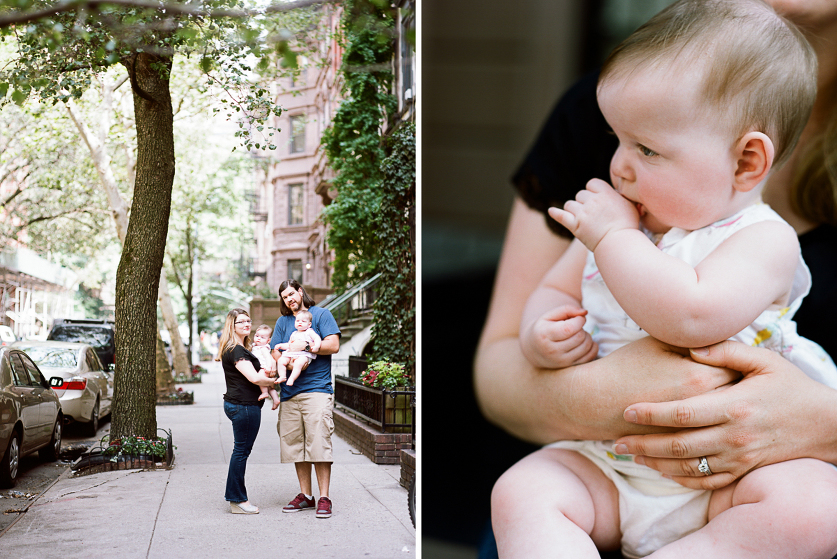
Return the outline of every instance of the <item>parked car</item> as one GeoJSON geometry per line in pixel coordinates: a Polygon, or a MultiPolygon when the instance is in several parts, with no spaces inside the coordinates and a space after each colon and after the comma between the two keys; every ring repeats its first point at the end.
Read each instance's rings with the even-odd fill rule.
{"type": "Polygon", "coordinates": [[[63,423],[62,409],[58,396],[50,387],[50,382],[61,382],[60,377],[47,382],[35,363],[23,352],[10,346],[0,347],[0,454],[0,487],[12,487],[17,479],[21,457],[38,449],[42,459],[56,462],[60,453],[63,423]]]}
{"type": "Polygon", "coordinates": [[[47,337],[47,341],[61,341],[81,343],[86,343],[94,348],[105,368],[110,368],[114,361],[115,348],[113,323],[107,320],[85,319],[58,319],[54,324],[47,337]]]}
{"type": "Polygon", "coordinates": [[[99,419],[110,414],[113,391],[113,372],[105,368],[101,363],[94,348],[87,344],[53,341],[25,341],[15,343],[12,347],[24,351],[38,366],[45,375],[51,378],[60,377],[62,383],[53,383],[52,387],[61,402],[65,422],[75,421],[85,424],[88,435],[95,436],[99,427],[99,419]]]}
{"type": "Polygon", "coordinates": [[[10,345],[16,341],[16,337],[13,331],[10,327],[4,325],[0,325],[0,346],[5,346],[10,345]]]}

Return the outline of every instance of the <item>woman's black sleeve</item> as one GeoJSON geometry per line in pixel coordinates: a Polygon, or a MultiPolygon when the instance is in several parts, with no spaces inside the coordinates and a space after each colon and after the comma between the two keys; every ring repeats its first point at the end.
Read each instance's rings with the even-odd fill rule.
{"type": "Polygon", "coordinates": [[[568,230],[546,215],[546,210],[552,206],[560,207],[580,190],[584,189],[589,179],[598,178],[610,182],[609,173],[610,160],[618,145],[598,107],[596,95],[597,72],[586,76],[579,81],[562,97],[545,123],[536,141],[512,179],[518,194],[532,209],[542,212],[550,229],[561,236],[572,237],[568,230]]]}

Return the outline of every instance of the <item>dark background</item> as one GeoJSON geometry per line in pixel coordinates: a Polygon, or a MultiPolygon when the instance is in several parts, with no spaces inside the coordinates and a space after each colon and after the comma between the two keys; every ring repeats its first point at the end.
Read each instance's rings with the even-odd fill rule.
{"type": "Polygon", "coordinates": [[[513,196],[509,180],[562,92],[584,73],[598,66],[613,46],[672,0],[519,0],[513,3],[496,0],[425,0],[420,4],[421,170],[422,279],[421,302],[422,377],[421,408],[422,544],[425,558],[473,557],[488,525],[491,487],[505,470],[536,447],[520,442],[486,421],[479,412],[472,390],[472,360],[489,303],[496,264],[513,196]]]}

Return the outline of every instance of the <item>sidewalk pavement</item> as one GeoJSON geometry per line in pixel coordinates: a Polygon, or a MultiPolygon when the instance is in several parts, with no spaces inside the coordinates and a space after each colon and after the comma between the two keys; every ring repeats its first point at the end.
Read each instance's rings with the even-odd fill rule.
{"type": "Polygon", "coordinates": [[[259,515],[232,515],[224,494],[228,462],[233,443],[232,427],[221,406],[225,385],[220,363],[202,363],[208,370],[201,384],[183,385],[184,390],[194,390],[194,405],[157,407],[157,426],[171,430],[176,453],[173,470],[123,470],[76,477],[67,472],[58,479],[0,539],[0,554],[4,557],[38,556],[43,559],[118,557],[122,559],[145,558],[200,558],[233,557],[244,559],[298,557],[353,559],[411,558],[416,556],[416,533],[409,518],[406,490],[399,485],[400,466],[376,465],[335,435],[330,495],[334,510],[330,519],[317,519],[312,510],[283,515],[281,508],[300,492],[293,464],[280,464],[276,414],[267,403],[262,409],[262,425],[248,464],[246,479],[249,500],[261,509],[259,515]]]}

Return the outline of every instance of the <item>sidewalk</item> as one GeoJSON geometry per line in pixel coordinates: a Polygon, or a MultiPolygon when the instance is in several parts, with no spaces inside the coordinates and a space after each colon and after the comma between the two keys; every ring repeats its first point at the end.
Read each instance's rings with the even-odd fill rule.
{"type": "Polygon", "coordinates": [[[157,426],[171,430],[176,451],[174,469],[154,471],[128,470],[73,477],[64,473],[0,539],[2,557],[36,555],[44,559],[59,558],[196,558],[239,557],[243,559],[297,557],[352,559],[357,558],[407,558],[416,556],[416,534],[409,517],[406,490],[399,485],[400,467],[376,465],[335,435],[330,496],[334,504],[331,519],[316,519],[313,510],[284,515],[280,509],[300,491],[293,464],[280,464],[275,412],[267,404],[263,407],[261,428],[248,463],[246,479],[249,499],[261,509],[259,515],[233,515],[223,498],[228,462],[233,443],[231,424],[222,411],[222,395],[226,389],[220,363],[202,363],[208,370],[201,384],[183,385],[184,390],[194,390],[194,406],[157,406],[157,426]]]}

